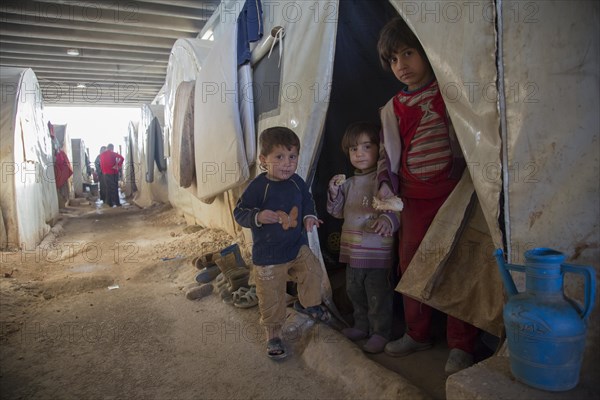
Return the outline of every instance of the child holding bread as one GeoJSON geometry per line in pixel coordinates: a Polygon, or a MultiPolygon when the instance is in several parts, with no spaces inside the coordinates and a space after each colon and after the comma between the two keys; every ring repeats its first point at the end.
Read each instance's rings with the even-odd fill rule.
{"type": "Polygon", "coordinates": [[[372,203],[378,189],[376,172],[379,153],[379,126],[368,122],[358,122],[350,125],[343,136],[342,143],[343,150],[349,157],[351,163],[355,169],[354,176],[348,179],[343,175],[336,175],[329,181],[327,211],[334,217],[344,219],[340,243],[340,262],[347,264],[346,273],[346,289],[354,309],[354,323],[352,328],[347,328],[341,331],[350,340],[357,341],[369,338],[362,348],[367,353],[381,353],[391,336],[393,292],[390,273],[393,259],[393,233],[399,229],[399,220],[397,212],[377,210],[372,203]]]}

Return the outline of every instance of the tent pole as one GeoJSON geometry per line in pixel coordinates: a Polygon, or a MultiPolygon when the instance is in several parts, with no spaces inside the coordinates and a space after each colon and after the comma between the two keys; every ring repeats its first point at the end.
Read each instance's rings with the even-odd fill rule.
{"type": "Polygon", "coordinates": [[[506,249],[507,259],[511,261],[511,235],[509,194],[508,187],[509,179],[508,156],[508,140],[506,116],[506,106],[503,57],[503,15],[502,11],[503,5],[503,0],[496,0],[496,15],[497,45],[497,54],[496,61],[497,65],[498,95],[498,104],[500,116],[500,128],[502,147],[503,195],[504,197],[504,218],[506,249]]]}

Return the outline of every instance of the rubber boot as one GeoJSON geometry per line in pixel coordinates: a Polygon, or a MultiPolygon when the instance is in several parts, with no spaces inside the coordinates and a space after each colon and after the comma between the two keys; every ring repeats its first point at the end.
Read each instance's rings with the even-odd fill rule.
{"type": "Polygon", "coordinates": [[[214,259],[214,260],[225,278],[228,282],[230,291],[233,292],[243,286],[248,286],[249,271],[246,266],[246,265],[241,256],[239,246],[236,243],[222,250],[214,259]]]}

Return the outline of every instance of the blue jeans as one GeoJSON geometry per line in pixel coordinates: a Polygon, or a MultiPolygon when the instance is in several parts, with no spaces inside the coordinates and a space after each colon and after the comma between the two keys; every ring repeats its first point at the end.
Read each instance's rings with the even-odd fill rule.
{"type": "Polygon", "coordinates": [[[368,333],[370,335],[377,334],[390,340],[393,314],[393,292],[390,280],[390,269],[382,269],[358,268],[346,267],[346,291],[353,305],[354,311],[354,327],[368,333]]]}

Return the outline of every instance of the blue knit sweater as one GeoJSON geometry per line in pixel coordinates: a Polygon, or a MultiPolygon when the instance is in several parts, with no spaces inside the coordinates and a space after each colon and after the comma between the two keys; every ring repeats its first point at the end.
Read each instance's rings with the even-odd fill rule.
{"type": "Polygon", "coordinates": [[[316,216],[314,201],[307,185],[301,177],[295,174],[285,181],[273,181],[266,178],[266,173],[262,173],[251,182],[238,201],[233,213],[235,220],[242,226],[251,229],[253,241],[252,261],[255,265],[262,266],[286,263],[295,259],[301,246],[309,244],[303,222],[306,216],[316,216]],[[259,212],[266,209],[276,211],[282,211],[289,215],[295,205],[299,213],[290,226],[281,223],[258,225],[256,217],[259,212]]]}

